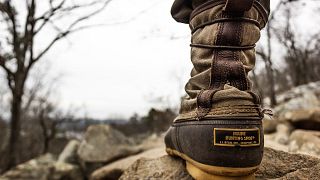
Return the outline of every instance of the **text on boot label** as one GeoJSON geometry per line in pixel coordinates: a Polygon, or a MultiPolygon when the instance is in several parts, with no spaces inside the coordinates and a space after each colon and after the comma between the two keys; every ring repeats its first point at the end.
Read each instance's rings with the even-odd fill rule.
{"type": "Polygon", "coordinates": [[[238,129],[220,128],[214,128],[214,146],[222,146],[233,147],[237,146],[244,147],[256,146],[260,146],[260,131],[258,128],[250,129],[238,129]]]}

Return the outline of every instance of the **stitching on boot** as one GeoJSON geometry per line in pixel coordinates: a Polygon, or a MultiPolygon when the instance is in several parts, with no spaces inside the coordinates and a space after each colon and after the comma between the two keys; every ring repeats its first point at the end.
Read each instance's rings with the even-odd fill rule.
{"type": "MultiPolygon", "coordinates": [[[[241,61],[241,55],[242,51],[239,51],[238,56],[238,60],[241,65],[242,69],[242,73],[243,73],[245,78],[246,88],[245,90],[249,90],[250,88],[250,84],[249,84],[250,82],[247,76],[246,75],[245,69],[242,62],[241,61]]],[[[244,33],[244,25],[242,22],[240,26],[239,38],[240,42],[239,45],[241,46],[243,42],[243,38],[245,34],[244,33]]]]}
{"type": "MultiPolygon", "coordinates": [[[[238,68],[239,72],[238,71],[239,75],[239,78],[240,76],[239,82],[241,85],[241,90],[247,90],[247,86],[246,86],[244,81],[246,81],[246,77],[245,74],[241,73],[242,72],[241,69],[242,67],[244,71],[244,69],[241,63],[238,68]]],[[[242,30],[243,32],[243,24],[241,23],[239,23],[239,29],[238,27],[236,35],[237,37],[238,45],[242,46],[241,45],[242,41],[241,37],[243,33],[242,30]]],[[[234,52],[235,59],[234,59],[237,64],[239,64],[240,60],[240,55],[238,54],[242,52],[240,51],[236,51],[238,52],[234,52]]]]}
{"type": "MultiPolygon", "coordinates": [[[[200,120],[204,117],[210,112],[212,102],[212,96],[218,91],[213,91],[209,93],[213,94],[208,96],[210,97],[207,99],[202,99],[204,91],[203,89],[198,95],[197,98],[197,110],[196,108],[197,119],[200,120]],[[201,101],[209,101],[210,107],[202,107],[203,102],[201,101]]],[[[210,82],[209,89],[209,90],[213,90],[214,88],[214,83],[216,83],[214,80],[215,77],[214,76],[213,70],[217,60],[218,60],[219,55],[218,51],[213,51],[213,56],[211,64],[210,82]]],[[[215,43],[217,44],[217,42],[221,41],[220,39],[222,35],[224,27],[224,22],[218,24],[218,34],[215,39],[215,43]]],[[[221,83],[222,79],[218,79],[219,86],[221,86],[221,83]]],[[[220,76],[219,78],[221,78],[220,76]]]]}

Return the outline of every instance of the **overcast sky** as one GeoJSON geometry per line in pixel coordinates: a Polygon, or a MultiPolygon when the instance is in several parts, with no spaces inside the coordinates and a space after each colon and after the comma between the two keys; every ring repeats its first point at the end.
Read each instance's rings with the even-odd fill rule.
{"type": "Polygon", "coordinates": [[[142,115],[152,106],[157,106],[149,100],[159,97],[167,98],[165,104],[178,105],[180,97],[184,92],[183,88],[188,78],[192,67],[189,56],[190,31],[187,25],[177,23],[171,18],[170,11],[172,0],[113,0],[105,11],[92,20],[95,24],[110,24],[100,27],[86,30],[73,35],[66,40],[56,45],[45,58],[42,62],[50,62],[51,66],[50,74],[63,74],[61,81],[57,98],[62,108],[66,109],[71,106],[80,107],[79,115],[85,114],[91,117],[100,118],[128,117],[136,112],[142,115]]]}
{"type": "Polygon", "coordinates": [[[151,106],[150,100],[159,97],[163,97],[170,98],[170,103],[174,103],[178,104],[179,98],[183,92],[183,88],[192,66],[189,62],[189,37],[190,33],[187,25],[177,23],[171,18],[170,14],[171,0],[114,0],[99,17],[92,19],[98,24],[104,23],[109,25],[83,31],[72,36],[66,41],[59,44],[46,56],[55,72],[64,74],[59,90],[59,97],[60,103],[65,109],[71,105],[79,107],[89,116],[97,118],[118,117],[128,117],[134,113],[145,114],[151,106]]]}

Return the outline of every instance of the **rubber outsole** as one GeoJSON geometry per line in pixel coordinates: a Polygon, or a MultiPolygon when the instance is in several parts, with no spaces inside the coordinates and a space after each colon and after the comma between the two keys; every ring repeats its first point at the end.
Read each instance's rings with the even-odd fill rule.
{"type": "Polygon", "coordinates": [[[255,179],[254,172],[258,171],[259,166],[244,168],[221,167],[217,166],[212,166],[204,164],[197,162],[186,155],[175,150],[168,148],[167,147],[166,151],[169,155],[176,156],[177,156],[185,160],[186,160],[186,166],[187,170],[192,177],[197,180],[253,180],[255,179]]]}

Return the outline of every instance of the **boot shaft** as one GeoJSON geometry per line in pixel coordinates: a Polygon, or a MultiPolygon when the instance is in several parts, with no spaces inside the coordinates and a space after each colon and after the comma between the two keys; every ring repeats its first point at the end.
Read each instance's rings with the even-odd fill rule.
{"type": "Polygon", "coordinates": [[[210,1],[202,4],[192,11],[189,23],[192,34],[191,45],[191,60],[194,66],[191,73],[191,77],[185,88],[188,95],[188,97],[181,102],[180,116],[175,120],[179,120],[208,117],[207,118],[226,116],[261,117],[261,112],[259,108],[260,101],[256,95],[251,92],[251,84],[247,76],[249,71],[255,66],[255,43],[260,39],[260,31],[266,24],[268,16],[268,11],[262,4],[257,1],[249,0],[229,0],[232,4],[227,6],[225,1],[210,1]],[[248,2],[241,6],[236,6],[231,2],[242,2],[248,2]]]}

